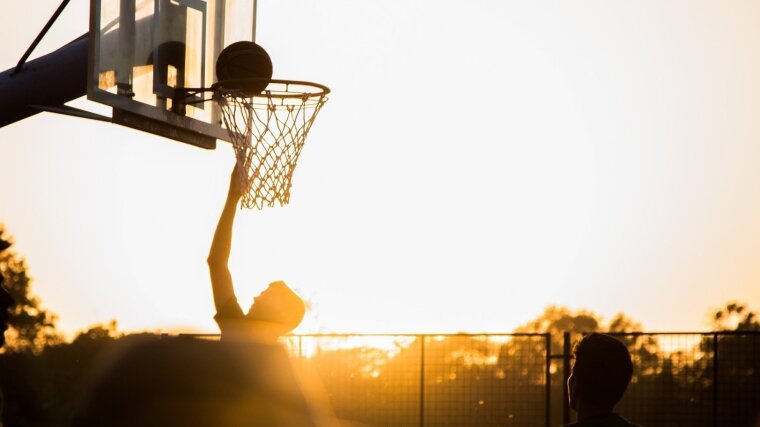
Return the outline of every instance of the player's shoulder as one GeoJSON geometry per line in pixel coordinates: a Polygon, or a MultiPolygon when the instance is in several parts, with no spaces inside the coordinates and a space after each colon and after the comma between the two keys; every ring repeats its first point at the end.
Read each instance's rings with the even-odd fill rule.
{"type": "Polygon", "coordinates": [[[214,317],[217,321],[220,319],[241,319],[245,316],[238,302],[236,297],[233,296],[228,299],[214,317]]]}

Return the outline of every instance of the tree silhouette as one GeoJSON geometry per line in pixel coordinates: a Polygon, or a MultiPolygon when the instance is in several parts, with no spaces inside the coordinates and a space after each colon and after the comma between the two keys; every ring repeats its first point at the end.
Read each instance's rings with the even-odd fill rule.
{"type": "Polygon", "coordinates": [[[4,425],[40,426],[54,426],[67,425],[77,399],[82,393],[86,378],[91,372],[101,354],[123,336],[116,332],[116,323],[113,321],[107,324],[99,324],[79,333],[70,343],[59,343],[48,345],[36,352],[14,352],[3,354],[0,366],[0,387],[3,391],[5,399],[5,407],[3,413],[4,425]]]}
{"type": "Polygon", "coordinates": [[[711,325],[713,330],[718,331],[730,330],[737,331],[760,331],[760,316],[745,305],[737,302],[729,302],[724,307],[717,310],[711,315],[711,325]]]}
{"type": "MultiPolygon", "coordinates": [[[[14,307],[10,310],[9,329],[6,333],[6,350],[15,352],[24,351],[38,352],[46,345],[60,343],[62,339],[56,328],[57,316],[41,306],[39,298],[31,293],[31,286],[32,280],[28,273],[28,268],[25,259],[17,254],[12,247],[0,252],[0,272],[4,279],[4,285],[15,301],[14,307]]],[[[14,240],[7,234],[4,226],[0,225],[0,240],[12,245],[14,240]]]]}

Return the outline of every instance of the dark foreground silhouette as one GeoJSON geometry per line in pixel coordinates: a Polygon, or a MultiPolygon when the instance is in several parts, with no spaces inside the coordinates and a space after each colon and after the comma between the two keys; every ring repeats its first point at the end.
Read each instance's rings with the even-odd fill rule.
{"type": "Polygon", "coordinates": [[[181,427],[206,426],[231,427],[262,426],[266,427],[285,426],[301,427],[325,425],[320,419],[322,415],[310,404],[288,356],[282,346],[256,343],[210,341],[183,337],[157,339],[153,338],[135,340],[102,363],[73,419],[72,427],[112,426],[181,427]]]}

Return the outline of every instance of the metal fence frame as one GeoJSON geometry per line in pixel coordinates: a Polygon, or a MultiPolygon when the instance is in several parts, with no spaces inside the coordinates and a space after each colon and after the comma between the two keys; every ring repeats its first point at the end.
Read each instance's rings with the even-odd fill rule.
{"type": "MultiPolygon", "coordinates": [[[[561,361],[563,384],[553,384],[562,388],[563,403],[562,410],[562,421],[565,425],[571,422],[571,411],[568,400],[566,383],[571,371],[573,335],[582,336],[588,333],[563,332],[563,344],[559,353],[552,353],[551,333],[490,333],[426,334],[300,334],[287,335],[286,339],[294,339],[298,342],[295,356],[303,357],[302,345],[305,338],[316,339],[322,338],[329,339],[359,337],[405,337],[417,339],[421,343],[420,354],[420,392],[419,427],[425,427],[425,343],[430,339],[438,337],[542,337],[546,346],[544,366],[545,384],[545,418],[547,427],[551,426],[551,395],[552,381],[551,365],[554,360],[561,361]]],[[[719,371],[721,356],[719,343],[723,337],[740,336],[756,336],[760,338],[760,331],[728,331],[706,332],[603,332],[609,335],[622,338],[655,337],[681,335],[705,338],[711,338],[712,342],[712,390],[712,427],[718,427],[720,422],[719,393],[721,388],[719,371]]],[[[215,334],[182,334],[199,337],[219,337],[215,334]]]]}

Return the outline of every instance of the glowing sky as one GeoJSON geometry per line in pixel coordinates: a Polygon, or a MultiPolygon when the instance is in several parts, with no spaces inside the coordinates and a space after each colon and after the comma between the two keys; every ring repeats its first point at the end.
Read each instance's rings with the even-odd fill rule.
{"type": "MultiPolygon", "coordinates": [[[[548,303],[591,309],[607,317],[622,310],[652,330],[702,330],[707,310],[735,299],[760,307],[760,64],[760,4],[755,1],[507,1],[499,0],[437,1],[260,0],[257,41],[269,51],[278,77],[316,81],[329,85],[334,93],[315,124],[296,171],[289,207],[239,212],[231,263],[240,299],[247,301],[270,281],[283,278],[314,304],[301,331],[402,332],[507,331],[539,314],[548,303]]],[[[26,257],[43,304],[59,314],[62,329],[69,332],[115,318],[124,330],[188,328],[216,332],[205,260],[234,159],[227,143],[210,152],[114,125],[42,113],[0,130],[0,220],[17,240],[16,250],[26,257]]],[[[56,0],[8,3],[0,17],[0,69],[12,68],[60,2],[56,0]]],[[[47,53],[87,31],[89,1],[73,1],[32,57],[47,53]]],[[[82,99],[74,105],[97,109],[82,99]]]]}

